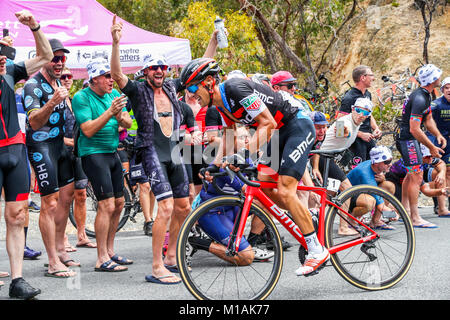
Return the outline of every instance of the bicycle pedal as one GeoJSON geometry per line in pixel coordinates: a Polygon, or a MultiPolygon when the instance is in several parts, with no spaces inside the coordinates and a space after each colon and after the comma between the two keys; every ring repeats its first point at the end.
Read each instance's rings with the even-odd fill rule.
{"type": "Polygon", "coordinates": [[[310,273],[304,275],[304,277],[307,277],[319,274],[319,267],[318,269],[310,273]]]}
{"type": "Polygon", "coordinates": [[[131,222],[136,223],[137,222],[135,218],[133,217],[128,218],[131,220],[129,221],[133,221],[131,222]]]}

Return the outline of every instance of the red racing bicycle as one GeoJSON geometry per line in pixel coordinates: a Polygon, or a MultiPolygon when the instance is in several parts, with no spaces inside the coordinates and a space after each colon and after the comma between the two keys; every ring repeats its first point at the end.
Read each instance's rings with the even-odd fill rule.
{"type": "MultiPolygon", "coordinates": [[[[244,193],[233,195],[229,194],[213,198],[201,204],[190,213],[181,228],[177,246],[177,261],[184,284],[196,299],[238,300],[266,299],[274,289],[280,277],[283,264],[283,252],[282,243],[278,227],[282,227],[300,243],[298,255],[300,264],[304,262],[307,254],[307,247],[302,233],[288,212],[277,206],[262,190],[276,188],[276,182],[264,182],[255,180],[257,173],[256,168],[249,168],[236,172],[237,176],[247,185],[244,193]],[[214,232],[202,230],[202,218],[231,211],[236,213],[234,224],[226,245],[222,244],[227,257],[237,257],[256,247],[267,249],[273,256],[264,262],[254,261],[245,265],[230,263],[230,259],[225,260],[210,250],[192,245],[194,237],[214,242],[214,232]],[[249,237],[259,231],[259,241],[253,243],[243,250],[239,249],[244,240],[250,242],[249,237]]],[[[317,216],[310,209],[320,243],[329,249],[331,263],[339,274],[347,281],[358,288],[369,290],[380,290],[390,288],[401,280],[407,273],[412,263],[415,249],[415,235],[409,216],[400,202],[393,196],[380,188],[368,185],[354,186],[333,197],[330,196],[326,185],[322,187],[307,187],[299,184],[297,190],[317,193],[320,197],[320,205],[317,216]],[[390,230],[371,228],[371,220],[378,216],[391,226],[390,230]],[[377,212],[375,199],[383,200],[389,211],[377,212]],[[342,225],[348,226],[354,235],[340,233],[342,225]]],[[[324,181],[328,181],[328,165],[333,157],[344,150],[324,151],[313,151],[326,157],[327,163],[324,174],[324,181]]],[[[227,174],[222,172],[211,174],[217,176],[227,174]]]]}

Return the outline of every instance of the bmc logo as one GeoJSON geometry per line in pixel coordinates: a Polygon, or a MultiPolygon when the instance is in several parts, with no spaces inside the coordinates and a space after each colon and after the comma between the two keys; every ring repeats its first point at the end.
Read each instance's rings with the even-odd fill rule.
{"type": "Polygon", "coordinates": [[[310,132],[307,137],[306,140],[302,141],[297,147],[289,156],[295,164],[299,160],[307,148],[314,140],[312,133],[310,132]]]}

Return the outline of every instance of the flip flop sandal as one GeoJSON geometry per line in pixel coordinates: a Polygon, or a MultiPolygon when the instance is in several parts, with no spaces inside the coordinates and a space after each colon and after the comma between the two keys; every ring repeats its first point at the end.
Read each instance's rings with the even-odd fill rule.
{"type": "Polygon", "coordinates": [[[129,269],[127,268],[115,269],[118,267],[120,267],[120,265],[116,263],[112,260],[108,260],[102,264],[97,269],[97,266],[94,270],[98,272],[121,272],[126,271],[129,269]]]}
{"type": "Polygon", "coordinates": [[[77,263],[72,259],[67,260],[62,262],[66,267],[81,267],[81,264],[76,264],[77,263]],[[75,263],[75,264],[76,265],[70,264],[68,263],[72,262],[75,263]]]}
{"type": "Polygon", "coordinates": [[[77,244],[76,247],[81,248],[96,248],[96,245],[95,244],[91,242],[86,242],[88,243],[80,244],[81,245],[77,244]]]}
{"type": "Polygon", "coordinates": [[[46,272],[45,275],[46,277],[61,278],[69,278],[74,276],[77,274],[71,275],[64,275],[58,276],[58,274],[65,273],[70,273],[70,270],[61,270],[57,271],[51,272],[46,272]]]}
{"type": "Polygon", "coordinates": [[[112,260],[118,264],[123,265],[129,265],[133,264],[133,261],[124,257],[121,257],[116,254],[117,255],[112,256],[111,259],[112,260]]]}
{"type": "Polygon", "coordinates": [[[161,281],[161,279],[171,278],[172,277],[176,277],[173,275],[169,275],[158,277],[156,277],[152,275],[148,276],[146,276],[145,279],[148,282],[159,284],[168,285],[173,285],[181,283],[182,280],[177,281],[175,282],[171,282],[161,281]]]}
{"type": "Polygon", "coordinates": [[[0,278],[4,278],[9,277],[9,274],[10,273],[6,272],[1,271],[0,274],[0,278]]]}

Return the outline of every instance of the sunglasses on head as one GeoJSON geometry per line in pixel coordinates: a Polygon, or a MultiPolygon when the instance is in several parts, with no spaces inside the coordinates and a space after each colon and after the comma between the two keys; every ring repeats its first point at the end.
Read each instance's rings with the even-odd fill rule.
{"type": "Polygon", "coordinates": [[[285,84],[279,84],[279,86],[286,86],[289,90],[296,87],[296,84],[294,83],[289,83],[285,84]]]}
{"type": "Polygon", "coordinates": [[[62,80],[71,79],[73,78],[73,75],[71,74],[63,74],[65,75],[61,75],[60,79],[62,80]]]}
{"type": "Polygon", "coordinates": [[[354,109],[358,114],[362,114],[364,116],[369,116],[371,113],[371,111],[369,111],[356,107],[354,109]]]}
{"type": "Polygon", "coordinates": [[[162,71],[166,71],[168,68],[168,66],[166,65],[157,65],[155,66],[150,66],[149,69],[155,71],[156,71],[160,68],[162,71]]]}
{"type": "Polygon", "coordinates": [[[50,61],[53,63],[57,63],[61,61],[63,63],[65,63],[67,58],[64,54],[63,56],[54,56],[52,60],[50,61]]]}

